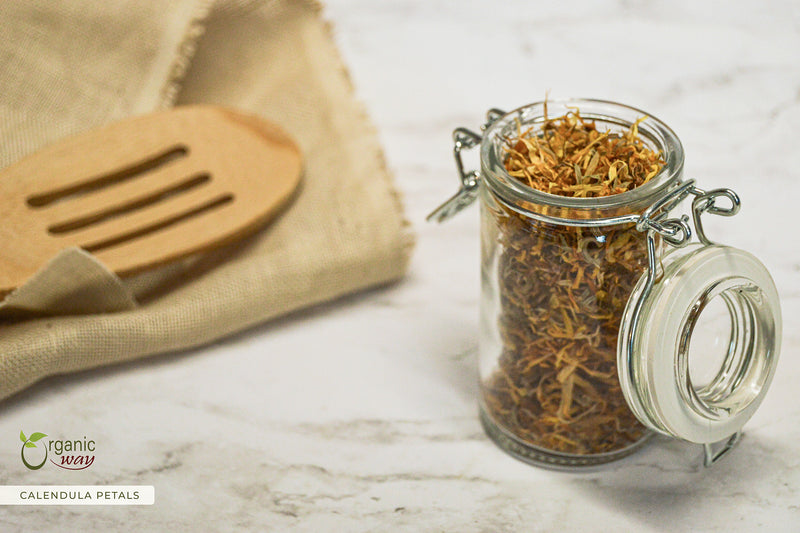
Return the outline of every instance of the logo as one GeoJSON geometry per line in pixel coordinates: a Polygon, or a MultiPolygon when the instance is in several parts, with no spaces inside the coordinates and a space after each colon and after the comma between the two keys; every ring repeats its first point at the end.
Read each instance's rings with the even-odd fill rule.
{"type": "Polygon", "coordinates": [[[50,439],[43,441],[49,435],[39,432],[34,432],[27,438],[22,430],[19,437],[22,442],[21,457],[23,463],[29,470],[39,470],[49,461],[57,467],[68,470],[82,470],[91,466],[95,459],[96,444],[94,440],[89,440],[84,435],[83,439],[63,440],[50,439]]]}

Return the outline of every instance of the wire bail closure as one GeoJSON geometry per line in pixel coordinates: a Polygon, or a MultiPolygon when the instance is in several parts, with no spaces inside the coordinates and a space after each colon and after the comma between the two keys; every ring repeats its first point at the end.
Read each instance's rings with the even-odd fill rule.
{"type": "MultiPolygon", "coordinates": [[[[688,180],[661,198],[641,214],[636,224],[636,229],[647,234],[648,263],[647,276],[644,289],[638,296],[631,318],[631,325],[627,333],[626,373],[620,370],[620,377],[624,374],[630,379],[635,380],[633,359],[635,356],[633,338],[639,326],[643,305],[652,292],[659,272],[659,263],[656,248],[656,234],[673,247],[683,248],[691,241],[692,231],[687,214],[677,218],[668,218],[669,212],[689,196],[694,196],[692,203],[692,222],[699,241],[704,245],[710,246],[716,244],[707,237],[702,222],[702,215],[706,213],[729,217],[738,213],[741,206],[740,198],[733,190],[726,188],[705,191],[694,186],[695,180],[688,180]],[[730,205],[726,207],[717,206],[717,198],[728,198],[730,205]]],[[[741,429],[718,443],[703,443],[703,467],[710,467],[730,452],[740,440],[743,434],[741,429]]],[[[630,402],[630,395],[625,392],[633,411],[639,416],[643,409],[639,402],[630,402]]],[[[631,387],[622,379],[623,389],[635,390],[635,386],[631,387]]]]}
{"type": "MultiPolygon", "coordinates": [[[[465,171],[461,152],[465,149],[470,149],[480,145],[483,139],[482,135],[464,127],[458,127],[453,132],[454,145],[453,152],[456,165],[461,184],[459,190],[451,197],[433,211],[426,217],[427,221],[435,220],[440,223],[449,219],[469,205],[476,199],[478,194],[480,174],[479,170],[465,171]]],[[[507,113],[502,110],[493,107],[487,113],[487,119],[481,129],[482,133],[497,120],[507,113]]]]}

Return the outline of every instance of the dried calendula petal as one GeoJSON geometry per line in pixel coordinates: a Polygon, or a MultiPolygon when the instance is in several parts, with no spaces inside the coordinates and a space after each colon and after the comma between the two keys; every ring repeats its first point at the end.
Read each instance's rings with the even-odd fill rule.
{"type": "MultiPolygon", "coordinates": [[[[646,267],[647,254],[644,235],[628,225],[587,229],[555,225],[531,219],[504,207],[497,217],[501,250],[498,267],[500,299],[499,329],[502,346],[498,369],[483,383],[484,405],[495,421],[528,443],[553,451],[575,454],[597,454],[623,449],[640,439],[645,431],[630,411],[621,392],[616,369],[616,346],[622,312],[635,283],[646,267]]],[[[518,124],[517,135],[506,140],[505,166],[509,174],[527,186],[555,195],[589,198],[619,194],[642,185],[654,177],[664,165],[661,154],[650,149],[639,136],[640,119],[622,134],[599,130],[593,121],[584,119],[575,108],[564,116],[546,119],[538,127],[525,130],[518,124]]]]}

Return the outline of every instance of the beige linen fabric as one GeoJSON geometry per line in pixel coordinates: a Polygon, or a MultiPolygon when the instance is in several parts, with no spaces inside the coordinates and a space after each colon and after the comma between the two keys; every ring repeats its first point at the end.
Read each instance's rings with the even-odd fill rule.
{"type": "Polygon", "coordinates": [[[0,165],[4,166],[58,138],[126,116],[175,104],[207,102],[235,107],[264,116],[286,128],[300,143],[305,159],[304,183],[296,201],[269,227],[241,243],[122,281],[82,250],[66,249],[0,305],[0,400],[47,376],[197,346],[279,315],[360,289],[397,280],[407,268],[412,240],[372,127],[354,98],[345,71],[315,2],[305,1],[220,1],[213,4],[192,0],[109,2],[86,0],[2,0],[0,11],[0,165]]]}

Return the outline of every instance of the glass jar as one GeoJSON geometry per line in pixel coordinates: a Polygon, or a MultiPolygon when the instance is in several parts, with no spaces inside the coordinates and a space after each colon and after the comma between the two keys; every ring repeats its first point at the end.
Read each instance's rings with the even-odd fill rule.
{"type": "Polygon", "coordinates": [[[486,432],[502,449],[527,462],[558,468],[593,466],[629,455],[655,432],[705,445],[707,465],[737,443],[741,428],[760,403],[773,376],[779,352],[781,320],[777,291],[765,267],[749,253],[712,243],[702,229],[704,214],[734,215],[739,207],[739,199],[730,189],[703,191],[682,178],[684,155],[680,140],[663,122],[635,108],[595,99],[533,103],[508,113],[491,109],[482,135],[460,127],[454,133],[456,162],[463,186],[459,192],[430,216],[443,221],[479,197],[481,206],[480,415],[486,432]],[[608,197],[580,198],[553,195],[528,187],[506,172],[504,144],[521,130],[543,124],[547,116],[560,116],[577,107],[583,119],[593,120],[599,129],[621,134],[637,124],[639,135],[649,148],[662,154],[664,165],[657,175],[638,188],[608,197]],[[480,145],[481,171],[465,172],[461,157],[462,150],[480,145]],[[709,346],[721,353],[701,377],[693,370],[695,359],[708,359],[709,346]],[[694,232],[688,216],[669,217],[690,196],[694,232]],[[720,452],[711,445],[723,441],[720,452]],[[689,243],[695,232],[699,242],[689,243]]]}

